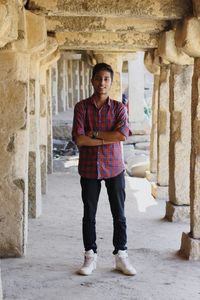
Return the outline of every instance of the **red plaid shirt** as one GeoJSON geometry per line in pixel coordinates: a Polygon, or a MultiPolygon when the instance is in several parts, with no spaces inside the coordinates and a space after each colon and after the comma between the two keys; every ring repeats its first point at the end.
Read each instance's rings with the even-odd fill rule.
{"type": "MultiPolygon", "coordinates": [[[[121,122],[124,123],[117,130],[125,136],[128,137],[129,133],[129,129],[127,121],[127,115],[125,106],[121,102],[108,98],[108,100],[99,110],[95,104],[95,99],[94,96],[81,101],[76,104],[74,110],[74,116],[72,134],[73,138],[80,135],[84,135],[88,131],[113,131],[117,124],[121,122]]],[[[79,152],[80,152],[78,169],[81,176],[87,178],[94,178],[99,179],[115,177],[124,170],[124,165],[122,155],[121,142],[116,142],[112,144],[96,146],[83,146],[79,147],[79,152]]]]}

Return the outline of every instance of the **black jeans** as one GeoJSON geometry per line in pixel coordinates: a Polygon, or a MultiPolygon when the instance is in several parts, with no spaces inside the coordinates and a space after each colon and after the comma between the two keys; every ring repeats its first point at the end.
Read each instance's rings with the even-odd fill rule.
{"type": "MultiPolygon", "coordinates": [[[[124,171],[117,176],[112,178],[104,179],[107,190],[111,211],[113,219],[113,241],[114,249],[113,254],[116,254],[120,250],[126,250],[127,237],[126,232],[126,219],[124,213],[125,191],[125,184],[124,171]]],[[[84,247],[86,252],[92,248],[95,253],[97,252],[96,237],[96,214],[98,201],[101,188],[101,180],[97,179],[90,179],[81,177],[82,197],[83,202],[84,206],[84,213],[82,227],[84,247]]]]}

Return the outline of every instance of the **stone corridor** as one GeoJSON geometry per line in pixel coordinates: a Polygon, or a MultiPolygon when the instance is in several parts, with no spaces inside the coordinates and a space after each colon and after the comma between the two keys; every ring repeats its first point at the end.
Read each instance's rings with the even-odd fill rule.
{"type": "Polygon", "coordinates": [[[200,296],[200,262],[195,262],[182,259],[177,253],[180,247],[180,242],[179,238],[182,232],[189,230],[189,223],[182,224],[170,223],[163,220],[165,212],[165,201],[156,201],[150,195],[150,185],[148,181],[140,178],[126,177],[127,194],[126,211],[128,225],[129,255],[138,272],[136,276],[131,278],[114,271],[114,258],[112,254],[112,220],[106,195],[106,191],[103,184],[98,210],[97,219],[98,252],[99,256],[97,269],[91,276],[85,277],[75,274],[83,259],[83,248],[81,234],[82,205],[80,197],[79,177],[75,168],[69,168],[68,173],[56,173],[49,176],[49,193],[43,200],[43,214],[40,218],[29,220],[29,233],[27,255],[22,258],[11,258],[2,260],[2,275],[4,295],[4,300],[89,300],[93,299],[120,300],[198,300],[200,296]]]}
{"type": "Polygon", "coordinates": [[[200,223],[200,38],[200,0],[133,0],[127,1],[99,0],[0,0],[0,165],[0,257],[2,261],[2,278],[5,298],[23,300],[45,298],[46,294],[53,299],[75,299],[94,295],[103,298],[116,299],[116,295],[120,295],[121,299],[158,299],[199,299],[200,223]],[[123,278],[111,270],[112,259],[110,255],[110,229],[109,216],[106,211],[107,222],[103,223],[105,197],[103,197],[100,215],[99,241],[100,247],[106,239],[105,253],[100,254],[100,268],[92,279],[78,278],[74,273],[81,260],[81,239],[78,231],[80,226],[74,222],[81,216],[76,173],[68,174],[53,174],[53,117],[73,110],[76,103],[93,92],[90,81],[93,66],[100,62],[111,64],[115,74],[110,96],[121,102],[124,91],[128,97],[128,119],[133,134],[126,142],[134,146],[137,141],[150,142],[150,164],[145,174],[148,181],[148,194],[137,201],[143,194],[143,188],[137,188],[137,179],[127,177],[128,192],[127,211],[129,219],[130,253],[139,272],[138,276],[132,280],[123,278]],[[150,125],[145,118],[145,69],[149,72],[153,80],[153,90],[151,102],[152,121],[150,125]],[[150,204],[145,213],[141,210],[146,201],[150,204]],[[124,73],[127,77],[126,87],[122,86],[124,73]],[[175,255],[177,249],[186,260],[175,255]],[[172,293],[171,298],[165,298],[168,292],[172,293]]]}

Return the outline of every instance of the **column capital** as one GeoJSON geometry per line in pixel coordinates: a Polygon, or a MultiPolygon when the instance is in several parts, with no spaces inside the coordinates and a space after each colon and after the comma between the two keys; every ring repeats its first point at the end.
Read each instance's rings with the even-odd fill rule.
{"type": "Polygon", "coordinates": [[[184,21],[177,24],[175,35],[175,41],[176,47],[181,48],[183,52],[192,57],[200,57],[200,20],[194,17],[188,17],[183,20],[184,21]]]}
{"type": "Polygon", "coordinates": [[[155,75],[159,75],[160,73],[160,59],[157,48],[156,50],[150,51],[145,52],[144,59],[144,64],[147,70],[151,73],[155,75]]]}
{"type": "Polygon", "coordinates": [[[158,48],[159,55],[164,59],[170,62],[170,63],[174,63],[180,65],[190,65],[194,63],[194,59],[190,57],[185,53],[183,51],[181,48],[177,48],[175,44],[175,32],[174,30],[170,30],[163,33],[160,38],[158,48]]]}

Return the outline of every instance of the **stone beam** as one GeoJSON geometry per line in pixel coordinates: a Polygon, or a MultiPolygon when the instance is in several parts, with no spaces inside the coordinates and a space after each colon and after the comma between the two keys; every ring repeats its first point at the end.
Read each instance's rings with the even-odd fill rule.
{"type": "Polygon", "coordinates": [[[136,31],[150,33],[155,32],[153,33],[158,33],[165,30],[165,29],[169,24],[169,22],[160,20],[145,19],[131,18],[107,18],[103,17],[83,16],[70,16],[64,17],[60,16],[60,17],[53,16],[51,17],[46,17],[47,31],[64,32],[103,32],[107,31],[118,32],[134,32],[136,31]]]}
{"type": "Polygon", "coordinates": [[[127,0],[116,1],[112,0],[111,1],[103,0],[87,0],[87,2],[84,0],[50,0],[30,0],[28,3],[28,9],[44,14],[45,13],[49,15],[66,16],[72,15],[77,16],[114,16],[129,17],[162,19],[179,19],[183,17],[192,13],[192,4],[190,0],[172,0],[158,0],[152,1],[146,0],[142,1],[134,0],[127,1],[127,0]]]}
{"type": "Polygon", "coordinates": [[[18,14],[19,4],[17,4],[15,0],[14,3],[8,3],[8,1],[4,1],[0,0],[0,47],[4,46],[8,43],[13,41],[17,39],[18,35],[18,14]]]}
{"type": "Polygon", "coordinates": [[[154,35],[142,33],[134,33],[136,34],[129,33],[125,34],[117,33],[81,33],[75,32],[77,33],[57,33],[56,38],[61,49],[66,49],[71,50],[69,49],[77,50],[75,49],[88,50],[107,50],[111,51],[115,50],[119,51],[121,50],[132,51],[136,49],[140,49],[155,48],[158,46],[158,35],[154,35]]]}

